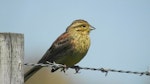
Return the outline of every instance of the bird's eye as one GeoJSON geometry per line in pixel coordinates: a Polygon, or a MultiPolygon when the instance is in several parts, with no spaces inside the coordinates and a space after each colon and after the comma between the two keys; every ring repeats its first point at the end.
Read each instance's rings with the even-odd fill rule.
{"type": "Polygon", "coordinates": [[[84,25],[82,25],[82,27],[87,27],[84,25]]]}

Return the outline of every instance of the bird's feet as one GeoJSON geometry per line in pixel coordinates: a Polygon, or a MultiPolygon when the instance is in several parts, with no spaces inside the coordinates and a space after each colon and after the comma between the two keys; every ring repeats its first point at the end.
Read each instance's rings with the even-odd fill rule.
{"type": "Polygon", "coordinates": [[[76,65],[76,66],[69,67],[75,69],[75,72],[78,73],[80,72],[78,71],[82,68],[81,67],[76,65]]]}

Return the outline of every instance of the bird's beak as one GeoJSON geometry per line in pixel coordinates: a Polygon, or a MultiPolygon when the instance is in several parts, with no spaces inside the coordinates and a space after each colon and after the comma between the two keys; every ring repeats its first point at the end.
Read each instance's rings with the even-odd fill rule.
{"type": "Polygon", "coordinates": [[[95,30],[96,28],[90,25],[90,30],[95,30]]]}

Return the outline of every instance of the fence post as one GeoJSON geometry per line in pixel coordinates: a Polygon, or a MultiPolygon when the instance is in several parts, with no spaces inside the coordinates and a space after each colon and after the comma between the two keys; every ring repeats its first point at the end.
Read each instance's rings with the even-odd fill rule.
{"type": "Polygon", "coordinates": [[[24,82],[24,75],[23,64],[24,48],[24,36],[23,34],[13,33],[0,33],[0,84],[23,84],[24,82]]]}

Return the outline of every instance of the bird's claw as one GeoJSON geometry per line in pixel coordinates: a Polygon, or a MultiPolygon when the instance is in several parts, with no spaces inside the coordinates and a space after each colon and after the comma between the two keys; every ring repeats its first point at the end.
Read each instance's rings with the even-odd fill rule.
{"type": "Polygon", "coordinates": [[[61,67],[61,71],[63,71],[65,73],[67,69],[68,69],[66,65],[64,65],[61,67]]]}
{"type": "Polygon", "coordinates": [[[72,66],[71,68],[75,69],[75,73],[79,73],[80,67],[78,66],[72,66]]]}

